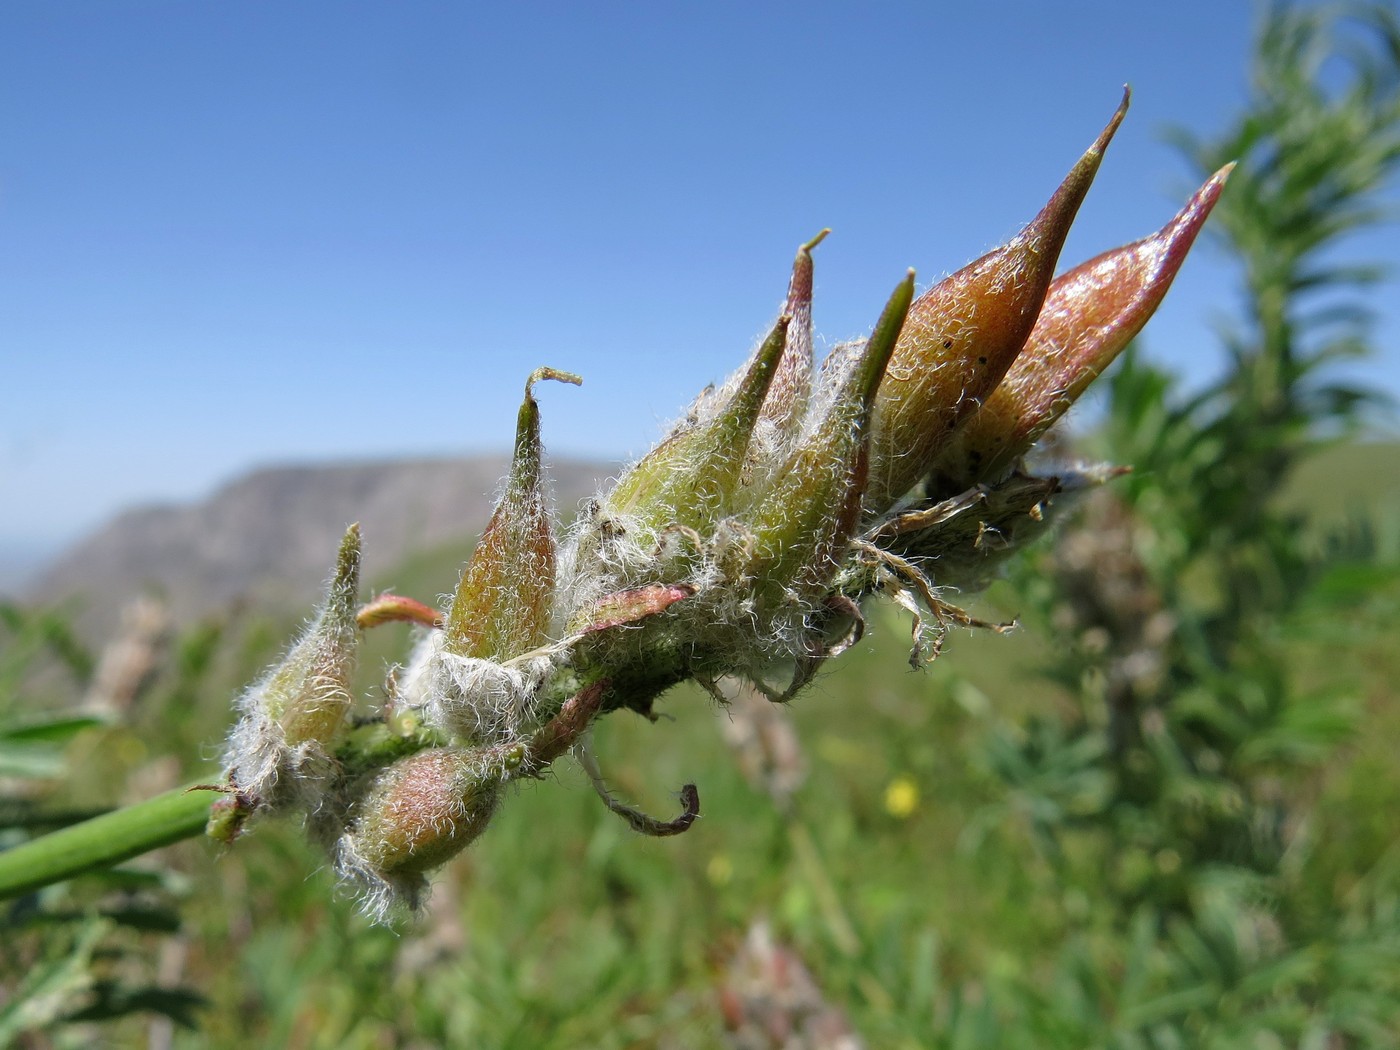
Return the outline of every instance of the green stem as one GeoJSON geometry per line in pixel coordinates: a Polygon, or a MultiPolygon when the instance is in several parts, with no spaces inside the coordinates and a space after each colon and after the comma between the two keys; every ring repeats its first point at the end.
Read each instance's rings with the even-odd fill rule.
{"type": "Polygon", "coordinates": [[[12,897],[98,869],[108,867],[158,848],[199,834],[204,830],[212,803],[221,796],[211,791],[191,790],[192,784],[79,823],[0,852],[0,900],[12,897]]]}

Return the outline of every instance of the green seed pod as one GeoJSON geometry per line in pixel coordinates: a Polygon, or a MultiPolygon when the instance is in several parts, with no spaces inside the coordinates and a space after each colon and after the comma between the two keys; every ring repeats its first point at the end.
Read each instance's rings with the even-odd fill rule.
{"type": "Polygon", "coordinates": [[[545,643],[549,637],[556,571],[556,540],[543,489],[539,411],[531,392],[536,381],[546,378],[576,384],[581,382],[578,376],[542,367],[527,380],[525,399],[519,411],[514,455],[506,487],[462,575],[444,625],[443,651],[455,656],[501,660],[523,654],[545,643]]]}
{"type": "Polygon", "coordinates": [[[228,766],[233,786],[254,799],[270,802],[279,775],[311,772],[312,759],[324,759],[343,733],[352,703],[350,688],[359,636],[356,618],[359,584],[360,526],[351,524],[340,545],[335,573],[320,613],[279,664],[244,694],[239,703],[244,715],[230,736],[228,766]]]}
{"type": "Polygon", "coordinates": [[[636,520],[656,532],[673,525],[704,531],[727,513],[742,476],[752,434],[785,351],[790,318],[784,314],[749,363],[730,394],[722,391],[713,399],[717,404],[693,423],[674,433],[628,470],[604,500],[601,509],[604,517],[636,520]]]}
{"type": "Polygon", "coordinates": [[[423,750],[396,761],[377,775],[362,798],[352,808],[350,822],[338,845],[338,867],[341,873],[364,888],[369,910],[382,920],[396,902],[416,907],[426,883],[425,874],[446,862],[477,838],[487,826],[497,803],[501,784],[508,771],[519,766],[525,749],[517,747],[474,750],[446,747],[423,750]]]}
{"type": "Polygon", "coordinates": [[[920,296],[914,304],[876,400],[870,440],[870,479],[864,505],[867,517],[877,518],[904,496],[931,469],[953,433],[995,389],[1026,342],[1046,296],[1064,239],[1097,171],[1106,148],[1127,110],[1128,93],[1092,147],[1084,154],[1040,213],[1010,242],[961,269],[920,296]]]}
{"type": "Polygon", "coordinates": [[[932,491],[950,494],[1004,476],[1141,330],[1163,300],[1234,166],[1226,165],[1201,187],[1171,222],[1150,237],[1104,253],[1065,273],[1053,282],[1025,348],[995,391],[957,434],[935,467],[932,491]]]}
{"type": "Polygon", "coordinates": [[[822,411],[756,506],[742,519],[753,535],[753,551],[746,573],[755,579],[759,594],[770,603],[780,603],[787,592],[803,595],[826,584],[837,569],[837,559],[856,526],[866,478],[867,439],[873,400],[913,300],[914,275],[912,269],[893,293],[862,352],[842,374],[835,376],[829,405],[819,406],[822,411]]]}
{"type": "Polygon", "coordinates": [[[294,746],[307,740],[328,744],[340,734],[353,701],[348,686],[354,671],[358,631],[355,615],[357,609],[361,547],[359,525],[350,525],[339,549],[336,572],[328,591],[326,604],[314,625],[268,682],[268,700],[283,705],[278,719],[288,744],[294,746]]]}
{"type": "MultiPolygon", "coordinates": [[[[787,343],[760,413],[757,431],[774,450],[784,454],[799,434],[810,398],[814,366],[812,304],[814,271],[812,251],[831,231],[823,229],[817,236],[800,247],[794,262],[783,313],[791,319],[787,332],[787,343]]],[[[773,457],[781,462],[785,455],[773,457]]]]}

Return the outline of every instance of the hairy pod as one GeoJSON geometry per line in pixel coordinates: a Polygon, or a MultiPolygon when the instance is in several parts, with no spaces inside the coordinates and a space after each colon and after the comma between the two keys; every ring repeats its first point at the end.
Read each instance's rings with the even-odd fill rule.
{"type": "MultiPolygon", "coordinates": [[[[800,246],[794,260],[782,314],[790,319],[785,346],[756,421],[745,468],[745,483],[759,489],[776,468],[786,459],[801,431],[809,405],[815,368],[812,311],[814,269],[812,251],[831,231],[822,229],[814,238],[800,246]]],[[[724,403],[751,366],[752,361],[723,386],[711,403],[724,403]]]]}
{"type": "Polygon", "coordinates": [[[359,633],[356,618],[361,547],[359,525],[350,525],[343,538],[325,600],[317,616],[279,664],[245,692],[239,703],[244,715],[231,733],[227,762],[233,787],[270,804],[279,776],[306,771],[316,758],[324,760],[343,733],[352,703],[350,683],[354,670],[359,633]]]}
{"type": "Polygon", "coordinates": [[[1234,167],[1231,163],[1213,175],[1166,226],[1149,237],[1101,254],[1055,279],[1025,348],[994,392],[955,437],[935,467],[931,491],[949,493],[1004,476],[1143,328],[1164,298],[1234,167]]]}
{"type": "Polygon", "coordinates": [[[866,517],[877,518],[903,497],[932,467],[955,430],[986,400],[1011,366],[1033,328],[1051,282],[1059,253],[1078,209],[1092,183],[1106,149],[1125,114],[1129,99],[1128,92],[1107,126],[1037,216],[1010,242],[968,265],[924,293],[915,301],[875,403],[870,443],[870,479],[865,499],[866,517]]]}
{"type": "Polygon", "coordinates": [[[364,888],[370,908],[382,919],[393,904],[403,902],[415,907],[425,883],[425,874],[455,856],[483,832],[495,810],[504,775],[520,763],[524,747],[481,749],[442,747],[418,751],[382,769],[353,808],[349,824],[338,846],[338,865],[341,873],[364,888]]]}
{"type": "Polygon", "coordinates": [[[759,503],[743,519],[753,536],[753,552],[745,573],[754,580],[761,597],[771,604],[782,601],[786,593],[804,594],[824,586],[837,571],[837,560],[856,527],[867,471],[867,442],[873,401],[913,299],[914,276],[911,270],[893,293],[862,352],[840,376],[834,376],[828,404],[817,406],[820,412],[759,503]]]}
{"type": "Polygon", "coordinates": [[[543,487],[539,409],[532,392],[535,381],[546,378],[576,384],[582,381],[577,376],[552,369],[539,369],[527,380],[525,397],[519,411],[513,458],[505,488],[460,580],[444,625],[443,650],[452,656],[501,660],[527,652],[546,642],[549,636],[556,579],[556,538],[543,487]]]}
{"type": "Polygon", "coordinates": [[[673,526],[706,531],[728,511],[742,477],[750,442],[771,385],[785,354],[790,317],[783,315],[735,383],[721,390],[702,416],[670,436],[627,471],[601,505],[605,517],[635,521],[654,532],[673,526]]]}
{"type": "Polygon", "coordinates": [[[818,235],[800,247],[795,258],[783,311],[791,320],[788,330],[786,347],[760,414],[759,431],[770,431],[773,451],[780,458],[799,434],[810,399],[814,367],[812,303],[814,272],[812,250],[825,239],[830,230],[822,230],[818,235]]]}

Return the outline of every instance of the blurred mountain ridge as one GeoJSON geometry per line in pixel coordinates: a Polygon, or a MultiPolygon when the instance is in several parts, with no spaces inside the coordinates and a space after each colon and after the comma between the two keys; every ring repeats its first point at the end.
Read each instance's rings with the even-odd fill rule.
{"type": "MultiPolygon", "coordinates": [[[[25,602],[70,608],[78,635],[91,642],[110,634],[124,605],[144,593],[162,597],[176,623],[188,622],[244,601],[271,608],[311,607],[330,571],[341,535],[349,523],[360,522],[364,536],[365,578],[371,580],[396,567],[411,553],[461,540],[464,560],[490,513],[497,490],[509,467],[508,454],[491,454],[460,458],[278,466],[256,469],[225,484],[206,499],[190,503],[137,507],[124,511],[67,550],[40,572],[24,592],[25,602]]],[[[614,463],[560,458],[549,461],[556,505],[564,521],[618,469],[614,463]]]]}

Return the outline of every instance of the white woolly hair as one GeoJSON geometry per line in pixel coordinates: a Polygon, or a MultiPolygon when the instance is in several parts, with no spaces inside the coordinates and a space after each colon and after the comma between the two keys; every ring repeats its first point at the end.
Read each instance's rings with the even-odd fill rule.
{"type": "Polygon", "coordinates": [[[387,925],[400,908],[418,914],[426,900],[430,887],[429,881],[424,873],[384,873],[378,870],[362,855],[354,838],[348,832],[338,840],[335,849],[335,871],[343,886],[348,886],[363,912],[376,924],[387,925]]]}
{"type": "Polygon", "coordinates": [[[610,515],[603,521],[600,500],[591,513],[580,515],[570,527],[561,544],[557,563],[556,620],[562,627],[577,610],[584,609],[608,594],[655,580],[659,533],[641,519],[630,515],[610,515]]]}
{"type": "Polygon", "coordinates": [[[638,586],[660,583],[689,585],[695,593],[674,606],[678,633],[694,640],[718,662],[755,678],[765,677],[762,670],[789,664],[808,650],[807,618],[815,609],[808,597],[795,594],[778,609],[758,611],[751,581],[741,573],[753,535],[737,518],[722,518],[696,549],[693,539],[674,531],[652,529],[639,519],[617,514],[605,522],[586,515],[574,524],[561,547],[558,597],[566,618],[608,594],[638,586]]]}
{"type": "Polygon", "coordinates": [[[305,808],[318,800],[335,771],[336,763],[321,742],[312,740],[288,746],[282,726],[258,709],[245,714],[230,731],[225,752],[225,766],[236,789],[258,802],[259,808],[270,810],[305,808]]]}
{"type": "Polygon", "coordinates": [[[859,363],[868,343],[868,339],[863,338],[836,344],[823,361],[813,382],[808,409],[803,421],[802,438],[810,436],[834,408],[841,396],[851,372],[859,363]]]}
{"type": "MultiPolygon", "coordinates": [[[[297,663],[311,669],[341,663],[346,677],[353,666],[353,636],[348,645],[340,632],[325,630],[326,612],[324,608],[310,622],[286,656],[241,693],[235,705],[242,715],[229,734],[223,762],[237,788],[258,800],[266,808],[281,809],[305,804],[319,794],[321,782],[332,773],[334,764],[321,741],[307,740],[290,746],[269,693],[280,671],[297,663]]],[[[342,680],[323,674],[308,673],[298,690],[300,702],[320,703],[329,701],[349,707],[351,700],[342,680]]]]}
{"type": "Polygon", "coordinates": [[[537,727],[537,693],[554,665],[549,655],[519,659],[506,663],[459,656],[444,651],[444,634],[435,630],[419,643],[400,682],[400,696],[406,705],[421,712],[424,722],[456,739],[489,744],[508,742],[537,727]]]}

